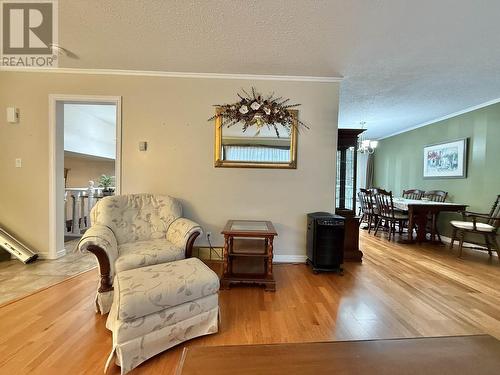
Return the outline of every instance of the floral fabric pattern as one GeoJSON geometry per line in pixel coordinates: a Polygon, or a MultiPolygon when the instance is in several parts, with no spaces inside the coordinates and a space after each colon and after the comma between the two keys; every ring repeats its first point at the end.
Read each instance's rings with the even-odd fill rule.
{"type": "Polygon", "coordinates": [[[218,307],[218,294],[213,294],[204,297],[151,314],[142,317],[131,321],[117,320],[117,313],[116,304],[113,305],[107,320],[107,328],[116,333],[117,340],[116,344],[121,344],[125,342],[148,333],[159,330],[178,323],[190,318],[218,307]]]}
{"type": "Polygon", "coordinates": [[[115,276],[115,293],[112,307],[106,325],[113,332],[113,348],[106,365],[107,368],[115,353],[123,375],[153,356],[178,344],[196,337],[217,332],[219,314],[218,301],[219,277],[198,258],[188,259],[120,272],[115,276]]]}
{"type": "Polygon", "coordinates": [[[219,290],[219,278],[213,271],[197,258],[191,258],[183,260],[125,271],[118,273],[115,279],[115,289],[120,290],[116,300],[117,304],[117,319],[122,320],[132,320],[215,293],[219,290]]]}
{"type": "Polygon", "coordinates": [[[202,228],[196,223],[188,219],[184,218],[178,218],[172,223],[168,229],[166,236],[168,241],[181,248],[185,249],[187,241],[191,235],[195,232],[200,232],[201,236],[203,233],[202,228]]]}
{"type": "Polygon", "coordinates": [[[91,219],[92,225],[99,224],[109,227],[115,235],[118,244],[153,239],[166,238],[167,231],[171,223],[182,215],[182,208],[179,202],[172,197],[159,195],[147,194],[131,194],[116,196],[106,197],[100,200],[94,207],[91,212],[91,219]]]}
{"type": "MultiPolygon", "coordinates": [[[[106,197],[98,201],[90,213],[92,227],[88,229],[77,247],[81,251],[87,251],[88,245],[95,245],[104,249],[109,258],[111,271],[109,276],[113,279],[117,272],[183,259],[185,255],[185,246],[190,235],[197,231],[202,232],[201,226],[187,219],[182,218],[182,207],[176,199],[165,195],[141,194],[126,195],[106,197]]],[[[104,292],[97,292],[96,307],[103,315],[110,311],[114,291],[104,292]]]]}
{"type": "Polygon", "coordinates": [[[193,339],[193,338],[218,332],[219,310],[217,307],[207,312],[202,313],[173,325],[167,326],[130,340],[121,344],[114,344],[114,349],[110,356],[111,359],[116,351],[117,363],[121,368],[121,375],[124,375],[148,359],[183,342],[193,339]]]}
{"type": "Polygon", "coordinates": [[[185,249],[177,246],[164,239],[155,239],[157,240],[141,241],[126,243],[118,246],[118,250],[119,256],[115,263],[116,272],[124,271],[146,266],[169,262],[182,259],[185,257],[185,249]]]}

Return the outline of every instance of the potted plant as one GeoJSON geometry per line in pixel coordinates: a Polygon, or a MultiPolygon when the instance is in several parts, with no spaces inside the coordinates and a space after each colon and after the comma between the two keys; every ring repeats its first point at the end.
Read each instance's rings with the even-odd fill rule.
{"type": "Polygon", "coordinates": [[[112,195],[114,193],[114,189],[109,188],[113,185],[114,180],[114,176],[108,176],[103,174],[99,179],[99,187],[103,187],[103,195],[106,196],[112,195]]]}

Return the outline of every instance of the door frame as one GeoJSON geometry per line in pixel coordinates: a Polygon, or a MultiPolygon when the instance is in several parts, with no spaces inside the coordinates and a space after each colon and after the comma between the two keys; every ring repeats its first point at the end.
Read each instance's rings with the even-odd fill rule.
{"type": "Polygon", "coordinates": [[[58,203],[63,195],[64,189],[63,175],[64,161],[64,128],[57,126],[58,118],[57,109],[59,103],[98,104],[111,104],[116,106],[116,147],[115,174],[116,194],[120,194],[122,182],[122,165],[121,161],[122,149],[122,110],[121,108],[122,96],[84,95],[49,94],[49,190],[49,251],[46,257],[49,259],[55,259],[65,255],[64,242],[64,205],[58,203]]]}

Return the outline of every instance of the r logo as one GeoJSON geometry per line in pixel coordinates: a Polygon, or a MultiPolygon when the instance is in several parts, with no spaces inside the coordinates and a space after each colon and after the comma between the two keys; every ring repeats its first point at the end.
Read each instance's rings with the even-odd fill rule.
{"type": "Polygon", "coordinates": [[[30,54],[43,55],[51,55],[54,33],[54,3],[50,1],[25,2],[3,1],[2,6],[2,55],[26,55],[30,54]]]}

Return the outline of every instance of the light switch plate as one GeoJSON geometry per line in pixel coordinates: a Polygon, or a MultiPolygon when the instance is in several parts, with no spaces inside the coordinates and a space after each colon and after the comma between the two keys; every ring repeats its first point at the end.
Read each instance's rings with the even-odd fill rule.
{"type": "Polygon", "coordinates": [[[22,159],[20,158],[16,158],[15,160],[15,164],[16,168],[21,168],[22,166],[22,159]]]}
{"type": "Polygon", "coordinates": [[[19,121],[19,109],[14,107],[8,107],[6,111],[7,117],[7,122],[12,124],[20,122],[19,121]]]}

